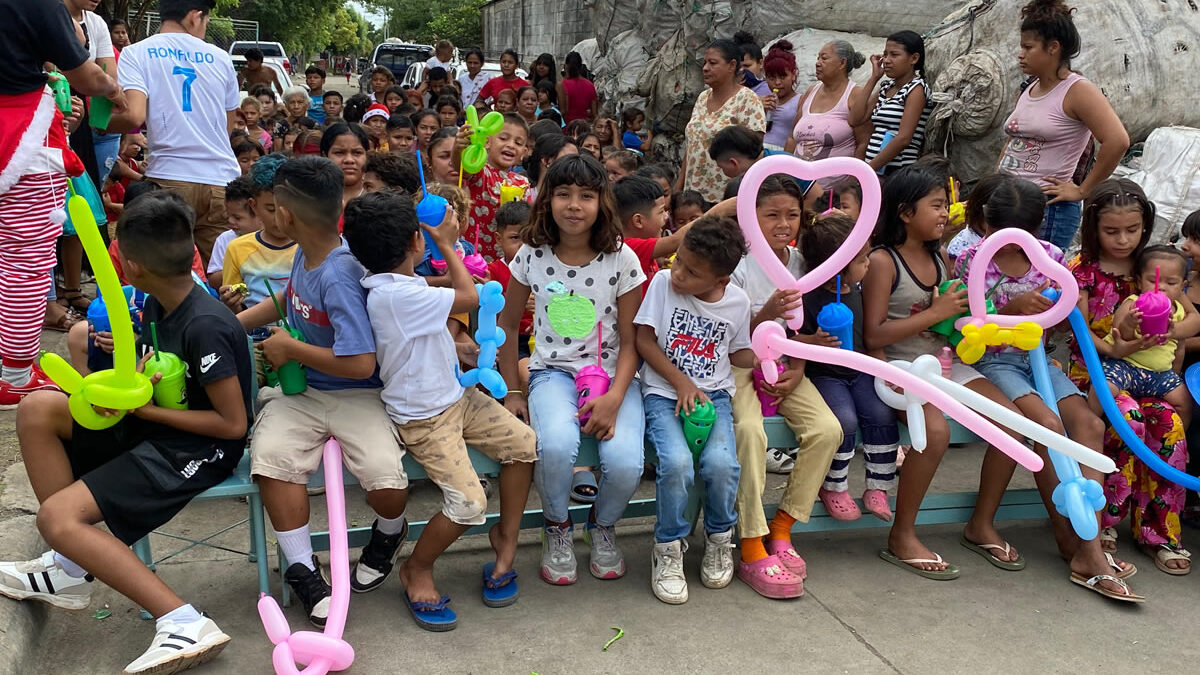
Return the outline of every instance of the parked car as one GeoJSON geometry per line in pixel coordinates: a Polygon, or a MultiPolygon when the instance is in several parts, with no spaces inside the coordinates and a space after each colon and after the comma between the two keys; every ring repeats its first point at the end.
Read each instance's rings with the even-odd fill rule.
{"type": "MultiPolygon", "coordinates": [[[[268,60],[264,59],[264,67],[274,71],[285,89],[294,83],[291,77],[281,64],[274,60],[268,60]]],[[[246,67],[246,60],[244,56],[240,55],[233,55],[231,58],[236,71],[239,73],[246,67]]],[[[280,92],[274,91],[277,97],[281,96],[280,92]]],[[[243,86],[242,91],[247,91],[243,86]]]]}
{"type": "Polygon", "coordinates": [[[412,64],[423,64],[433,53],[433,47],[429,45],[406,43],[394,38],[387,41],[376,46],[372,56],[370,66],[363,69],[360,79],[360,87],[363,92],[370,92],[370,75],[373,68],[380,66],[388,68],[392,73],[398,83],[403,82],[412,64]]]}
{"type": "Polygon", "coordinates": [[[290,75],[295,72],[281,43],[275,42],[235,41],[230,45],[229,52],[231,56],[244,55],[250,48],[257,48],[264,53],[264,62],[275,61],[290,75]]]}
{"type": "MultiPolygon", "coordinates": [[[[501,75],[501,70],[498,62],[485,62],[480,71],[486,73],[491,77],[497,77],[501,75]]],[[[468,72],[467,67],[465,63],[461,63],[453,67],[453,71],[451,77],[456,81],[460,75],[468,72]]],[[[522,68],[517,68],[516,75],[520,78],[528,80],[528,72],[522,68]]]]}

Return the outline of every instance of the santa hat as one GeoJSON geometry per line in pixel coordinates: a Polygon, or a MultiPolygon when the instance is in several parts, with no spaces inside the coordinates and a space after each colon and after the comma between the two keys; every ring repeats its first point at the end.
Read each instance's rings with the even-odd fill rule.
{"type": "Polygon", "coordinates": [[[55,106],[54,99],[47,88],[12,96],[0,96],[0,195],[11,188],[24,174],[39,171],[59,170],[74,176],[82,172],[82,164],[68,148],[66,136],[62,128],[62,116],[55,106]],[[62,153],[42,153],[45,147],[63,151],[62,153]]]}
{"type": "Polygon", "coordinates": [[[378,103],[374,103],[367,109],[362,118],[362,122],[365,124],[368,120],[374,117],[383,117],[386,121],[391,115],[389,110],[385,105],[378,103]]]}

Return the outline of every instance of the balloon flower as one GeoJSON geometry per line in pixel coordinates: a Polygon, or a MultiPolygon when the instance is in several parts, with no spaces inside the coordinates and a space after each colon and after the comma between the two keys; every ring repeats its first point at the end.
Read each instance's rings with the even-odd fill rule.
{"type": "Polygon", "coordinates": [[[489,112],[480,120],[474,106],[468,106],[465,112],[467,123],[472,131],[469,146],[463,150],[460,162],[460,187],[462,172],[474,174],[482,170],[487,160],[486,145],[488,138],[499,133],[503,127],[504,121],[503,114],[495,111],[489,112]]]}
{"type": "Polygon", "coordinates": [[[303,631],[292,633],[286,619],[274,598],[265,594],[260,595],[258,611],[269,639],[275,646],[271,657],[276,675],[320,675],[349,668],[354,659],[354,650],[342,637],[348,612],[350,590],[349,583],[349,562],[344,487],[342,481],[342,453],[340,445],[334,438],[326,440],[323,451],[324,472],[326,477],[326,498],[329,524],[330,566],[332,577],[332,594],[328,617],[323,632],[303,631]],[[297,662],[304,665],[303,671],[296,668],[297,662]]]}
{"type": "MultiPolygon", "coordinates": [[[[127,411],[146,405],[153,397],[153,388],[148,378],[137,370],[136,348],[132,322],[127,306],[116,301],[105,305],[114,341],[113,368],[92,373],[83,378],[62,356],[44,352],[40,360],[41,369],[61,388],[69,394],[69,409],[74,419],[85,428],[98,431],[115,425],[127,411]],[[117,412],[109,416],[99,414],[94,407],[106,408],[117,412]]],[[[99,290],[103,297],[112,298],[123,297],[122,287],[100,234],[90,206],[84,197],[73,193],[68,202],[68,212],[77,226],[77,232],[94,272],[99,290]]]]}
{"type": "Polygon", "coordinates": [[[478,317],[479,327],[474,335],[480,350],[476,367],[459,376],[459,383],[464,387],[471,387],[481,383],[495,399],[503,399],[508,393],[506,384],[495,367],[495,361],[498,349],[506,340],[505,332],[496,323],[496,318],[505,305],[502,285],[494,280],[482,285],[475,285],[479,292],[480,306],[478,317]]]}

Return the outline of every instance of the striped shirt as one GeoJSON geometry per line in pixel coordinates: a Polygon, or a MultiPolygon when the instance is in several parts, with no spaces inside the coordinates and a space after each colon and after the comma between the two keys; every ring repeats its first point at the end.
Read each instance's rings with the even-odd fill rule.
{"type": "MultiPolygon", "coordinates": [[[[889,131],[899,134],[907,97],[918,86],[928,89],[923,79],[918,77],[905,85],[891,97],[887,97],[883,94],[894,84],[894,80],[884,80],[880,86],[880,95],[871,116],[871,120],[874,128],[868,144],[866,158],[868,162],[881,152],[883,136],[889,131]]],[[[898,156],[892,159],[887,166],[888,170],[894,170],[910,165],[916,161],[924,144],[926,124],[933,105],[926,90],[926,103],[918,122],[911,141],[898,156]]]]}

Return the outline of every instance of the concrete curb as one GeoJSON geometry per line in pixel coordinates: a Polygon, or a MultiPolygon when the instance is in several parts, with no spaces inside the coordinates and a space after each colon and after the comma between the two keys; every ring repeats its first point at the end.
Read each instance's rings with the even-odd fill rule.
{"type": "MultiPolygon", "coordinates": [[[[0,597],[0,673],[14,673],[31,672],[33,665],[29,658],[47,621],[47,612],[53,609],[39,602],[18,602],[0,597]]],[[[36,516],[22,515],[0,522],[0,542],[4,542],[1,553],[5,559],[13,560],[31,559],[47,550],[39,535],[36,526],[36,516]]]]}

